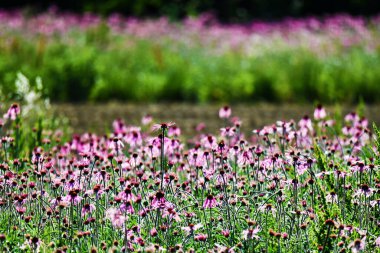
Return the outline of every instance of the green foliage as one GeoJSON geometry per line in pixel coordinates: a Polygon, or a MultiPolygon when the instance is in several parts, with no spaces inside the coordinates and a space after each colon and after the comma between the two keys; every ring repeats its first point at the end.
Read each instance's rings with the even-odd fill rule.
{"type": "Polygon", "coordinates": [[[0,84],[2,94],[10,94],[15,90],[14,82],[17,72],[21,71],[31,78],[39,76],[44,80],[48,96],[54,101],[64,102],[122,100],[141,102],[152,101],[227,102],[271,101],[276,102],[303,102],[317,101],[323,103],[355,103],[362,100],[368,103],[380,102],[380,90],[378,86],[380,79],[380,51],[368,53],[365,48],[356,48],[322,57],[306,49],[267,50],[257,55],[246,55],[242,53],[228,50],[220,53],[211,52],[210,48],[205,48],[201,45],[183,45],[179,42],[158,42],[152,39],[140,39],[123,35],[113,34],[103,22],[97,27],[92,28],[83,33],[73,32],[66,37],[48,38],[41,35],[32,38],[24,37],[19,34],[11,34],[10,43],[0,40],[0,84]]]}

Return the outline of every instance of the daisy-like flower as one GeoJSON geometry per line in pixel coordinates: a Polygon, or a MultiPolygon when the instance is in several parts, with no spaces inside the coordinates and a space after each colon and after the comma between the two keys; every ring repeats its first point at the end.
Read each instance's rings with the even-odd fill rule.
{"type": "Polygon", "coordinates": [[[161,129],[166,130],[175,125],[175,123],[173,122],[165,122],[167,123],[154,124],[152,127],[152,131],[156,131],[161,130],[161,129]]]}
{"type": "Polygon", "coordinates": [[[106,218],[110,219],[111,222],[113,226],[117,228],[121,228],[124,224],[126,220],[126,216],[122,215],[122,212],[119,210],[115,208],[111,208],[106,211],[106,218]]]}
{"type": "Polygon", "coordinates": [[[171,207],[171,204],[165,199],[165,195],[164,192],[160,191],[158,191],[154,196],[151,204],[154,209],[158,209],[158,208],[162,209],[166,208],[171,207]]]}
{"type": "Polygon", "coordinates": [[[82,217],[83,217],[87,214],[90,214],[91,213],[96,209],[94,205],[93,204],[89,204],[88,203],[84,204],[84,205],[81,212],[82,217]]]}
{"type": "Polygon", "coordinates": [[[149,125],[147,124],[151,123],[152,119],[153,119],[151,115],[148,114],[144,116],[143,117],[141,120],[141,123],[144,125],[149,125]]]}
{"type": "Polygon", "coordinates": [[[178,214],[173,208],[169,207],[169,208],[163,210],[162,216],[163,218],[168,217],[171,219],[173,219],[178,222],[182,220],[181,219],[178,214]]]}
{"type": "Polygon", "coordinates": [[[318,105],[314,112],[314,119],[316,120],[320,120],[324,119],[327,115],[325,110],[323,106],[322,105],[318,105]]]}
{"type": "Polygon", "coordinates": [[[365,241],[366,237],[361,238],[363,239],[356,239],[348,245],[348,248],[351,248],[352,253],[356,253],[363,252],[365,249],[366,244],[365,241]]]}
{"type": "Polygon", "coordinates": [[[230,248],[226,246],[222,245],[216,243],[215,245],[216,251],[218,253],[232,253],[236,252],[234,250],[235,247],[230,248]]]}
{"type": "Polygon", "coordinates": [[[194,239],[196,241],[206,241],[208,237],[206,234],[199,234],[195,236],[194,239]]]}
{"type": "Polygon", "coordinates": [[[274,216],[276,212],[277,211],[275,207],[271,204],[266,204],[261,206],[258,209],[259,211],[264,212],[269,212],[271,211],[274,216]]]}
{"type": "Polygon", "coordinates": [[[203,204],[203,208],[214,208],[217,204],[217,202],[213,195],[209,194],[206,198],[203,204]]]}
{"type": "Polygon", "coordinates": [[[337,203],[338,199],[338,197],[336,193],[335,192],[331,192],[327,194],[326,197],[326,202],[329,203],[335,203],[333,202],[337,203]]]}
{"type": "Polygon", "coordinates": [[[380,247],[380,235],[375,241],[375,245],[376,247],[380,247]]]}
{"type": "Polygon", "coordinates": [[[129,214],[134,214],[135,212],[133,207],[130,201],[126,201],[125,203],[121,204],[120,209],[123,212],[125,212],[129,214]]]}
{"type": "Polygon", "coordinates": [[[358,190],[356,190],[356,192],[352,195],[356,197],[359,196],[364,196],[369,197],[373,195],[374,191],[375,190],[371,188],[366,184],[362,184],[358,190]]]}
{"type": "Polygon", "coordinates": [[[310,119],[306,114],[299,122],[298,124],[301,129],[307,129],[311,131],[313,130],[312,123],[310,119]]]}
{"type": "Polygon", "coordinates": [[[177,137],[181,135],[181,130],[178,126],[174,125],[175,126],[171,126],[168,131],[168,136],[171,136],[169,137],[173,136],[177,137]]]}
{"type": "Polygon", "coordinates": [[[204,226],[200,223],[195,225],[191,223],[192,224],[190,224],[186,227],[182,227],[181,229],[187,234],[185,235],[189,235],[191,234],[195,231],[204,226]]]}
{"type": "Polygon", "coordinates": [[[229,106],[225,106],[221,108],[220,107],[219,113],[219,117],[222,118],[229,118],[231,116],[231,112],[232,112],[230,107],[229,106]]]}
{"type": "Polygon", "coordinates": [[[257,235],[261,230],[261,229],[259,226],[253,229],[248,229],[243,231],[242,234],[243,239],[247,240],[250,239],[257,239],[261,238],[257,235]]]}
{"type": "Polygon", "coordinates": [[[7,119],[15,120],[20,113],[21,112],[20,107],[18,104],[14,103],[15,104],[12,104],[10,108],[8,110],[6,114],[4,114],[4,118],[7,119]]]}

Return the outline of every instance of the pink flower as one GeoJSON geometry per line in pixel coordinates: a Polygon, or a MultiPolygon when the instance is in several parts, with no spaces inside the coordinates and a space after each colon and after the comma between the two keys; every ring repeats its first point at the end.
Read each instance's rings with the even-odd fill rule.
{"type": "Polygon", "coordinates": [[[229,118],[231,116],[231,112],[232,112],[230,107],[229,106],[225,106],[221,108],[220,107],[219,113],[219,117],[222,118],[229,118]]]}
{"type": "Polygon", "coordinates": [[[123,227],[124,224],[126,220],[126,217],[123,215],[122,215],[121,211],[115,208],[111,208],[106,211],[106,218],[110,219],[111,222],[114,227],[119,228],[123,227]]]}
{"type": "Polygon", "coordinates": [[[230,234],[230,232],[227,228],[226,230],[222,230],[221,232],[224,237],[228,238],[230,234]]]}
{"type": "Polygon", "coordinates": [[[380,247],[380,235],[375,241],[375,243],[376,247],[380,247]]]}
{"type": "Polygon", "coordinates": [[[347,122],[358,122],[360,119],[358,115],[354,112],[350,112],[352,113],[347,114],[344,119],[347,122]]]}
{"type": "Polygon", "coordinates": [[[82,212],[81,213],[82,217],[86,215],[86,214],[90,214],[91,213],[96,209],[94,205],[92,204],[87,204],[89,203],[85,204],[84,205],[82,209],[82,212]]]}
{"type": "Polygon", "coordinates": [[[348,245],[348,248],[351,248],[352,253],[356,253],[364,251],[366,244],[365,242],[366,238],[366,237],[361,238],[363,239],[356,239],[348,245]]]}
{"type": "Polygon", "coordinates": [[[162,209],[170,207],[170,203],[167,201],[166,201],[165,197],[164,192],[160,191],[158,191],[155,195],[153,199],[151,204],[154,209],[162,209]]]}
{"type": "Polygon", "coordinates": [[[192,234],[193,232],[197,230],[203,226],[200,222],[199,224],[193,225],[195,224],[189,224],[189,226],[187,227],[182,227],[181,229],[188,235],[192,234]]]}
{"type": "Polygon", "coordinates": [[[242,234],[244,240],[245,238],[245,240],[252,239],[259,239],[260,237],[256,235],[261,231],[260,227],[256,227],[255,229],[250,229],[244,230],[242,234]]]}
{"type": "Polygon", "coordinates": [[[134,214],[135,212],[133,207],[129,201],[128,201],[124,203],[120,206],[120,210],[129,214],[134,214]]]}
{"type": "Polygon", "coordinates": [[[152,120],[153,119],[151,115],[148,114],[146,115],[141,119],[141,123],[144,125],[148,125],[152,120]]]}
{"type": "Polygon", "coordinates": [[[153,227],[150,231],[150,235],[153,237],[157,236],[158,233],[157,232],[156,228],[153,227]]]}
{"type": "Polygon", "coordinates": [[[169,137],[174,136],[178,137],[179,136],[181,135],[181,129],[175,125],[173,126],[171,126],[168,131],[168,135],[169,137]]]}
{"type": "Polygon", "coordinates": [[[214,208],[217,204],[216,200],[210,193],[206,198],[203,204],[203,208],[214,208]]]}
{"type": "Polygon", "coordinates": [[[205,240],[209,237],[205,234],[199,234],[195,236],[194,239],[196,241],[207,241],[205,240]]]}
{"type": "Polygon", "coordinates": [[[314,118],[315,120],[319,120],[324,119],[327,115],[325,109],[321,106],[323,105],[318,105],[314,112],[314,118]]]}
{"type": "Polygon", "coordinates": [[[8,110],[6,114],[4,114],[4,118],[7,119],[15,120],[20,113],[20,107],[19,105],[15,103],[16,104],[12,104],[10,108],[8,110]]]}
{"type": "Polygon", "coordinates": [[[309,117],[307,115],[305,116],[300,120],[298,124],[301,129],[307,129],[311,131],[313,130],[312,123],[309,117]]]}
{"type": "Polygon", "coordinates": [[[198,133],[199,132],[205,129],[206,128],[206,124],[202,122],[198,124],[195,129],[198,133]]]}
{"type": "Polygon", "coordinates": [[[175,123],[173,122],[165,122],[167,123],[154,124],[152,127],[152,131],[157,131],[163,129],[165,130],[170,128],[171,127],[175,125],[175,123]]]}

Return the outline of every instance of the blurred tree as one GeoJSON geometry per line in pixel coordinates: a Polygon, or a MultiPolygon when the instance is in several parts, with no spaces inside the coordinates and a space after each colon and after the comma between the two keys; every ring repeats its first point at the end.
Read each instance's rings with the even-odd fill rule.
{"type": "Polygon", "coordinates": [[[189,15],[195,15],[206,12],[210,12],[223,22],[247,22],[253,19],[273,20],[289,16],[298,17],[310,15],[322,15],[338,13],[348,13],[354,15],[372,15],[380,13],[380,0],[271,0],[141,0],[137,1],[133,0],[110,0],[106,1],[96,0],[84,0],[80,1],[70,0],[13,0],[11,1],[0,1],[0,8],[26,8],[36,11],[42,11],[52,6],[57,6],[59,9],[80,12],[88,11],[98,13],[102,15],[108,15],[115,12],[129,16],[142,17],[156,17],[165,15],[172,19],[179,19],[189,15]]]}

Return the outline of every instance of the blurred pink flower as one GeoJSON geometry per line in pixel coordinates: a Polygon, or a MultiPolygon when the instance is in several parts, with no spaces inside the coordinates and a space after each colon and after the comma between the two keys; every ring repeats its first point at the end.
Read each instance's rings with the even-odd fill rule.
{"type": "Polygon", "coordinates": [[[231,112],[232,112],[230,107],[229,106],[225,106],[221,108],[220,107],[219,113],[219,117],[222,118],[229,118],[231,116],[231,112]]]}
{"type": "Polygon", "coordinates": [[[325,110],[323,106],[322,108],[322,105],[318,105],[314,112],[314,118],[315,120],[319,120],[324,119],[327,115],[325,110]]]}
{"type": "Polygon", "coordinates": [[[14,103],[15,104],[12,104],[10,108],[8,110],[6,114],[4,114],[4,118],[7,119],[15,120],[20,113],[21,112],[20,107],[18,104],[14,103]]]}

